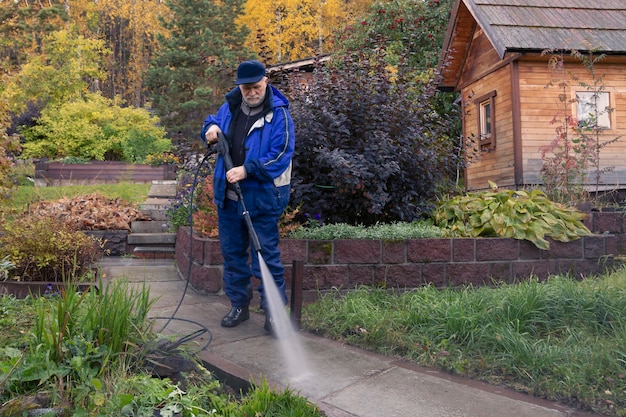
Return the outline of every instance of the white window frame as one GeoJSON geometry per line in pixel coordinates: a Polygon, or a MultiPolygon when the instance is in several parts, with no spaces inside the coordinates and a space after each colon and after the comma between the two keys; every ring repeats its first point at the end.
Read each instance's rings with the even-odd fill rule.
{"type": "Polygon", "coordinates": [[[496,143],[496,127],[495,123],[496,119],[495,114],[495,103],[496,91],[494,90],[476,99],[478,118],[478,135],[481,150],[491,150],[495,149],[496,143]]]}
{"type": "Polygon", "coordinates": [[[583,128],[607,130],[611,130],[611,97],[610,92],[606,91],[595,92],[589,91],[575,91],[576,103],[576,113],[579,127],[583,128]],[[597,111],[597,120],[594,126],[588,123],[597,111]]]}

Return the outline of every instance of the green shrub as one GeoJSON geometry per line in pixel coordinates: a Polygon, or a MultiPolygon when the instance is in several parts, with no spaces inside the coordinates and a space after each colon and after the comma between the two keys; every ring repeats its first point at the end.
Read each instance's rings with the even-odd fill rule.
{"type": "Polygon", "coordinates": [[[177,193],[175,198],[170,200],[165,212],[168,223],[171,229],[176,230],[181,226],[189,226],[192,222],[201,221],[198,225],[194,224],[194,230],[198,231],[206,226],[207,231],[212,228],[213,219],[209,218],[205,220],[201,218],[203,214],[196,215],[195,212],[199,210],[206,214],[213,213],[216,217],[216,209],[213,202],[212,175],[208,163],[192,170],[187,167],[183,167],[177,171],[177,193]],[[203,202],[200,208],[198,201],[203,202]]]}
{"type": "Polygon", "coordinates": [[[294,156],[294,178],[291,202],[304,212],[320,214],[324,223],[371,224],[417,220],[431,210],[437,187],[445,183],[447,173],[457,160],[444,118],[437,115],[431,104],[435,89],[434,81],[416,80],[409,67],[400,64],[392,69],[385,61],[382,52],[368,60],[360,59],[357,55],[347,56],[339,63],[316,69],[307,88],[293,95],[291,108],[297,134],[297,144],[294,156]]]}
{"type": "MultiPolygon", "coordinates": [[[[100,292],[92,289],[79,293],[77,286],[71,284],[58,294],[32,299],[35,314],[32,332],[28,332],[30,339],[24,346],[31,346],[21,351],[9,343],[4,350],[0,347],[0,372],[10,368],[10,373],[5,374],[6,389],[0,389],[0,403],[10,397],[9,403],[23,404],[27,397],[17,398],[22,394],[34,391],[42,398],[50,396],[49,400],[63,407],[74,408],[74,415],[96,415],[95,411],[102,409],[107,395],[117,398],[121,393],[115,390],[117,382],[107,386],[108,381],[126,380],[130,364],[139,364],[139,346],[152,337],[151,322],[146,316],[153,302],[145,285],[139,288],[124,280],[116,280],[104,285],[99,281],[100,292]],[[109,395],[108,389],[114,391],[109,395]],[[55,391],[56,399],[51,393],[55,391]]],[[[0,415],[19,415],[9,413],[12,408],[0,406],[0,415]]],[[[105,415],[124,415],[119,410],[105,415]]]]}
{"type": "Polygon", "coordinates": [[[73,228],[66,224],[57,222],[50,218],[26,215],[16,219],[6,226],[5,234],[0,240],[0,255],[6,256],[16,267],[8,272],[11,279],[23,281],[37,281],[60,282],[70,279],[79,279],[90,271],[94,262],[102,256],[101,246],[98,241],[73,228]]]}
{"type": "MultiPolygon", "coordinates": [[[[191,190],[191,186],[187,184],[182,186],[179,184],[176,198],[169,201],[169,203],[165,210],[165,214],[170,228],[174,231],[177,231],[180,226],[189,226],[192,220],[193,210],[195,210],[195,202],[192,202],[191,190]]],[[[193,198],[195,201],[195,194],[193,198]]]]}
{"type": "Polygon", "coordinates": [[[85,99],[65,103],[57,107],[51,106],[45,107],[35,126],[24,129],[22,133],[26,141],[24,145],[24,156],[38,158],[64,158],[69,157],[93,160],[120,160],[132,163],[143,162],[149,154],[164,152],[171,149],[171,141],[165,137],[165,130],[158,125],[158,119],[144,109],[128,107],[122,107],[115,101],[107,99],[97,94],[88,94],[85,99]]]}
{"type": "Polygon", "coordinates": [[[6,256],[1,260],[0,261],[0,281],[4,281],[4,280],[8,279],[9,273],[9,271],[15,268],[15,267],[11,261],[10,261],[8,256],[6,256]]]}
{"type": "Polygon", "coordinates": [[[500,189],[490,181],[491,190],[477,192],[455,197],[439,204],[432,216],[436,225],[442,228],[444,235],[454,237],[504,237],[530,241],[540,249],[549,250],[549,243],[545,237],[565,242],[592,234],[582,222],[587,215],[574,208],[569,208],[549,200],[541,190],[519,191],[500,189]]]}

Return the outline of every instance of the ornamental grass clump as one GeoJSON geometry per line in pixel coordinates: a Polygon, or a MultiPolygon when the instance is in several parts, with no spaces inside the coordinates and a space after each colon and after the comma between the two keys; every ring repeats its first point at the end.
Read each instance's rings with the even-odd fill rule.
{"type": "Polygon", "coordinates": [[[583,222],[587,215],[572,207],[567,207],[552,201],[540,190],[515,190],[500,189],[490,181],[490,190],[458,196],[440,203],[432,215],[435,224],[443,229],[443,235],[451,237],[504,237],[530,241],[540,249],[548,250],[550,245],[546,237],[563,242],[567,242],[592,234],[583,222]]]}

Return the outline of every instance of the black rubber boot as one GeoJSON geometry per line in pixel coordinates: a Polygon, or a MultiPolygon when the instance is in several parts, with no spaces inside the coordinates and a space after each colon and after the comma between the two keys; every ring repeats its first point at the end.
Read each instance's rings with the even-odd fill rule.
{"type": "Polygon", "coordinates": [[[276,324],[272,318],[269,313],[266,312],[265,317],[264,329],[268,332],[269,332],[272,337],[277,338],[278,336],[276,330],[276,324]]]}
{"type": "Polygon", "coordinates": [[[240,323],[249,319],[249,311],[248,307],[232,307],[228,314],[224,316],[221,322],[221,327],[234,327],[240,324],[240,323]]]}

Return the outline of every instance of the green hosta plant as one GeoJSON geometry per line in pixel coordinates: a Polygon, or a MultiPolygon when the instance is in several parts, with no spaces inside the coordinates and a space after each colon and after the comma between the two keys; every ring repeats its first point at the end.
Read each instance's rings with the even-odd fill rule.
{"type": "Polygon", "coordinates": [[[564,243],[591,234],[583,222],[587,215],[574,208],[565,207],[558,203],[552,202],[541,190],[519,191],[500,189],[490,181],[490,190],[458,196],[439,204],[433,214],[435,224],[442,228],[445,236],[458,237],[504,237],[530,241],[540,249],[549,250],[549,243],[545,236],[564,243]]]}

